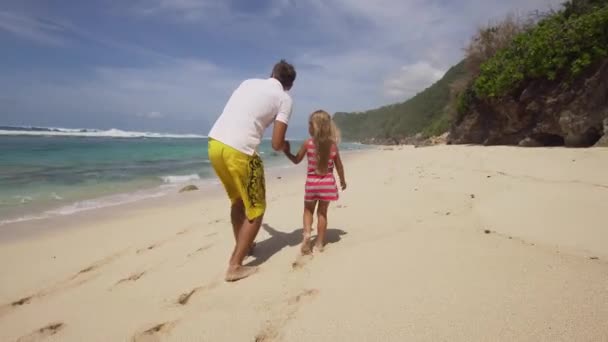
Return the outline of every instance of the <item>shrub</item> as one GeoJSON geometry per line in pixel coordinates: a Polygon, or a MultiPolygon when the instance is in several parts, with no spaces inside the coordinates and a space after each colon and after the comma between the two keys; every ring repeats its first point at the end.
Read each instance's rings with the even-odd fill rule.
{"type": "Polygon", "coordinates": [[[471,105],[475,98],[475,93],[471,87],[469,87],[458,96],[456,108],[458,114],[465,114],[469,110],[471,105]]]}
{"type": "Polygon", "coordinates": [[[561,77],[574,77],[580,74],[585,68],[598,59],[608,56],[608,1],[604,0],[600,1],[581,1],[587,5],[565,5],[566,9],[542,20],[533,28],[516,36],[509,47],[500,51],[493,57],[482,64],[479,75],[474,82],[473,87],[476,95],[481,98],[489,98],[500,97],[519,86],[523,81],[542,78],[550,80],[555,80],[561,77]],[[583,7],[587,12],[581,12],[583,7]]]}
{"type": "Polygon", "coordinates": [[[496,24],[490,24],[484,27],[479,28],[469,44],[465,49],[465,58],[467,70],[474,75],[479,74],[481,65],[494,56],[501,50],[509,46],[516,36],[530,28],[533,24],[534,20],[530,18],[526,19],[516,15],[510,14],[502,21],[496,24]]]}

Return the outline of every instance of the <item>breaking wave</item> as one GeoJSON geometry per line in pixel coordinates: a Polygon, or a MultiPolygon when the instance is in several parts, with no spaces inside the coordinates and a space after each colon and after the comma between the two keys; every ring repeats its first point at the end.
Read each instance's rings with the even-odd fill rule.
{"type": "Polygon", "coordinates": [[[86,137],[98,137],[121,138],[207,138],[204,135],[190,134],[157,133],[153,132],[148,132],[126,131],[118,129],[101,130],[95,129],[79,129],[59,128],[37,127],[2,126],[1,126],[0,127],[0,135],[9,136],[63,136],[86,137]]]}

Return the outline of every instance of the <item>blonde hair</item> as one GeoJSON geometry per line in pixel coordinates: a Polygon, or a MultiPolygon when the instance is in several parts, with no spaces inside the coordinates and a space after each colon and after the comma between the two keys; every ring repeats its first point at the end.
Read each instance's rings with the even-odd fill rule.
{"type": "Polygon", "coordinates": [[[317,151],[317,173],[322,174],[326,174],[328,171],[328,165],[332,146],[339,143],[340,134],[338,129],[332,119],[328,112],[321,110],[317,110],[311,114],[309,121],[310,133],[317,151]]]}

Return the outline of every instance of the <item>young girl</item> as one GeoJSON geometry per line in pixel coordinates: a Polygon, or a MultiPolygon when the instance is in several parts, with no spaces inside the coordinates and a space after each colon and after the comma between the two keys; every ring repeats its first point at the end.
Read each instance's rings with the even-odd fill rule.
{"type": "Polygon", "coordinates": [[[337,184],[333,171],[335,165],[340,181],[341,189],[346,190],[346,184],[343,166],[337,146],[338,140],[338,131],[330,115],[321,109],[311,114],[309,121],[309,133],[311,137],[305,141],[296,155],[291,154],[290,147],[287,143],[284,152],[293,163],[299,164],[306,156],[308,160],[307,175],[305,186],[305,196],[303,220],[304,230],[301,251],[303,255],[311,252],[310,240],[314,213],[316,208],[318,223],[318,233],[315,245],[315,251],[322,252],[324,246],[327,227],[327,213],[330,202],[337,201],[339,197],[337,184]]]}

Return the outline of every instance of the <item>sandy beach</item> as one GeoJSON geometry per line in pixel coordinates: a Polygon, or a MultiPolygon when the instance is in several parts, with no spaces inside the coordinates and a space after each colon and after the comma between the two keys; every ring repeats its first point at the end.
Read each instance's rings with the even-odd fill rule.
{"type": "Polygon", "coordinates": [[[246,261],[261,268],[253,277],[232,284],[222,280],[234,241],[228,216],[228,202],[220,188],[176,195],[168,198],[62,217],[4,226],[0,246],[0,341],[427,341],[608,341],[608,149],[588,149],[441,146],[424,148],[384,147],[348,155],[344,160],[349,187],[329,213],[329,245],[322,254],[299,258],[304,175],[300,167],[270,174],[267,181],[269,207],[254,255],[246,261]]]}

